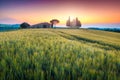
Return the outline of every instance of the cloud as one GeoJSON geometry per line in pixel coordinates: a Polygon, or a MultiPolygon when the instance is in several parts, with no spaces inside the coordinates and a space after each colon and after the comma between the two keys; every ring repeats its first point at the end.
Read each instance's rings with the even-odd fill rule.
{"type": "Polygon", "coordinates": [[[7,18],[1,18],[0,20],[0,24],[18,24],[22,22],[18,20],[13,18],[9,18],[5,17],[7,18]]]}

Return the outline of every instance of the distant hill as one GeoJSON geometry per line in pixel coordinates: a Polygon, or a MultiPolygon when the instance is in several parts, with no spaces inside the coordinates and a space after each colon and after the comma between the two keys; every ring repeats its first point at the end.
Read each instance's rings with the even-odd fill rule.
{"type": "Polygon", "coordinates": [[[2,31],[13,30],[18,29],[20,26],[20,24],[0,24],[0,31],[2,31]]]}
{"type": "Polygon", "coordinates": [[[99,30],[109,31],[116,32],[120,32],[120,28],[119,27],[117,28],[113,28],[115,27],[111,28],[100,28],[94,27],[90,27],[87,29],[99,30]]]}

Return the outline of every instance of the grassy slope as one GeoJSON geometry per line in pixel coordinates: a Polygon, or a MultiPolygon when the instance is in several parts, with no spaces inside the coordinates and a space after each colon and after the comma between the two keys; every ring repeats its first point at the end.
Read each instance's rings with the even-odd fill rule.
{"type": "Polygon", "coordinates": [[[85,79],[91,80],[89,79],[96,80],[119,80],[120,78],[120,38],[120,34],[119,33],[100,31],[89,30],[83,29],[33,29],[29,29],[27,30],[22,30],[7,32],[1,32],[0,35],[0,79],[14,80],[19,79],[17,80],[30,79],[42,79],[40,80],[49,79],[55,79],[59,80],[67,79],[65,80],[73,79],[77,80],[75,79],[87,80],[85,79]]]}

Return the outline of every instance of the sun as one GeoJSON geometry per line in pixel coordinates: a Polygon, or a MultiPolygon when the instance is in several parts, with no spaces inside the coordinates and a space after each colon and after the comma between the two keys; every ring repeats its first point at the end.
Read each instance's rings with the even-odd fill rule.
{"type": "Polygon", "coordinates": [[[74,16],[70,16],[70,21],[74,20],[76,17],[74,16]]]}

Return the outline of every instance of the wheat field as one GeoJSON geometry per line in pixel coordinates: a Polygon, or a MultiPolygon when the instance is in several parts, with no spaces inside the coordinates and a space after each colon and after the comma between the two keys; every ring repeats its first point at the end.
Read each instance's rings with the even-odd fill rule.
{"type": "Polygon", "coordinates": [[[102,31],[83,29],[22,29],[20,30],[4,32],[0,32],[0,80],[120,80],[120,33],[102,31]]]}

